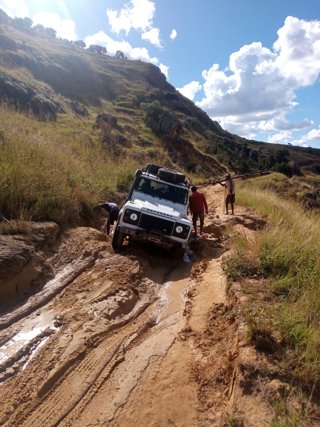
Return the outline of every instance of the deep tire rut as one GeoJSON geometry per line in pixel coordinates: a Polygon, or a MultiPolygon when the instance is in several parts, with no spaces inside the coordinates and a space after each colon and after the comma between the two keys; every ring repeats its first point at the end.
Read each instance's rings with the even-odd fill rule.
{"type": "MultiPolygon", "coordinates": [[[[220,268],[223,249],[220,237],[210,234],[194,242],[195,257],[190,265],[163,252],[131,247],[121,254],[114,255],[110,248],[106,250],[106,242],[102,247],[106,252],[97,253],[95,245],[102,240],[97,230],[83,229],[72,232],[72,240],[66,239],[54,262],[63,261],[64,271],[68,273],[68,259],[72,264],[71,275],[65,274],[54,289],[48,289],[31,299],[27,305],[7,315],[1,321],[3,342],[13,339],[20,327],[25,330],[30,325],[38,325],[40,318],[46,319],[50,334],[38,335],[34,341],[22,347],[28,361],[24,370],[19,368],[17,355],[11,355],[15,369],[0,385],[0,404],[3,408],[0,421],[5,427],[101,426],[128,427],[134,425],[189,425],[200,427],[214,425],[210,420],[210,411],[205,407],[212,401],[219,401],[221,390],[207,374],[218,375],[226,369],[225,390],[227,381],[235,382],[232,366],[222,351],[229,349],[235,326],[230,326],[224,317],[218,325],[214,325],[214,333],[210,335],[212,308],[225,303],[226,280],[220,268]],[[79,254],[77,232],[82,240],[84,257],[72,262],[72,253],[79,254]]],[[[227,402],[220,406],[225,410],[227,402]]]]}

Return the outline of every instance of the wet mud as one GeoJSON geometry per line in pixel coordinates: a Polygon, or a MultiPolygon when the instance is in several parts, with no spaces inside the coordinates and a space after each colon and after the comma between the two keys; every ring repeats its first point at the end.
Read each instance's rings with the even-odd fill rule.
{"type": "Polygon", "coordinates": [[[192,242],[193,260],[186,264],[181,256],[141,245],[130,246],[117,255],[112,251],[110,238],[96,230],[88,228],[74,229],[63,235],[46,261],[51,267],[53,275],[43,288],[0,318],[0,425],[9,426],[152,426],[200,426],[225,425],[229,416],[237,369],[238,345],[238,322],[232,303],[228,302],[226,278],[220,265],[228,250],[227,227],[235,223],[241,227],[245,221],[253,227],[248,217],[234,221],[222,213],[222,192],[214,187],[206,189],[210,212],[206,220],[205,235],[192,242]]]}

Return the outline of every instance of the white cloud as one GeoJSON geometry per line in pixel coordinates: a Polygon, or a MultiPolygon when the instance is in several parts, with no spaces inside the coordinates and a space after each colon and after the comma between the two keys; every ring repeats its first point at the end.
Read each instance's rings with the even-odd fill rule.
{"type": "Polygon", "coordinates": [[[139,30],[144,32],[152,28],[152,24],[155,11],[155,5],[153,1],[149,0],[131,0],[130,3],[125,4],[121,11],[108,9],[107,14],[108,20],[113,32],[119,33],[123,30],[127,35],[131,29],[139,30]]]}
{"type": "Polygon", "coordinates": [[[285,144],[291,141],[291,139],[292,133],[288,131],[284,131],[273,135],[268,138],[267,142],[277,144],[285,144]]]}
{"type": "Polygon", "coordinates": [[[57,32],[57,37],[70,40],[77,40],[76,27],[75,22],[71,20],[62,18],[57,14],[55,13],[39,12],[32,17],[32,22],[33,20],[34,25],[40,24],[45,27],[52,28],[57,32]]]}
{"type": "Polygon", "coordinates": [[[192,100],[194,99],[196,94],[202,89],[202,85],[197,81],[191,81],[191,82],[187,84],[181,88],[178,88],[177,90],[186,97],[192,100]]]}
{"type": "Polygon", "coordinates": [[[289,121],[284,118],[282,119],[283,118],[277,119],[277,118],[273,120],[274,124],[274,129],[286,131],[288,130],[293,131],[304,129],[311,126],[314,122],[312,120],[306,119],[299,121],[289,121]]]}
{"type": "MultiPolygon", "coordinates": [[[[213,64],[209,69],[202,72],[204,97],[196,104],[207,112],[214,120],[220,121],[223,127],[233,133],[252,138],[264,132],[276,132],[279,136],[272,136],[273,140],[284,137],[285,133],[279,135],[278,132],[302,130],[313,124],[308,118],[297,122],[290,121],[285,117],[297,107],[296,93],[299,88],[312,85],[320,78],[320,21],[307,21],[291,17],[287,17],[282,28],[278,32],[278,38],[271,49],[266,48],[259,41],[244,46],[230,55],[229,67],[224,70],[220,70],[219,64],[213,64]]],[[[191,90],[183,93],[191,99],[194,99],[194,81],[183,87],[191,90]]]]}
{"type": "Polygon", "coordinates": [[[105,33],[103,31],[99,31],[98,33],[88,36],[84,39],[85,42],[87,47],[91,46],[89,45],[97,44],[106,47],[107,51],[107,53],[111,55],[115,55],[116,51],[119,50],[123,52],[126,56],[132,49],[132,47],[128,42],[124,41],[117,41],[113,39],[105,33]]]}
{"type": "MultiPolygon", "coordinates": [[[[70,40],[74,40],[77,38],[75,22],[69,19],[63,19],[56,13],[39,12],[31,17],[34,25],[40,24],[48,28],[53,28],[57,33],[57,37],[64,38],[70,40]]],[[[22,0],[0,0],[0,7],[11,17],[30,17],[29,9],[26,1],[22,0]]]]}
{"type": "Polygon", "coordinates": [[[88,47],[92,44],[97,44],[106,47],[108,55],[114,56],[117,51],[118,50],[122,51],[129,59],[136,60],[140,60],[146,62],[151,63],[159,67],[162,73],[168,78],[169,67],[161,63],[159,63],[159,59],[156,57],[152,57],[149,52],[146,48],[136,47],[132,47],[130,43],[125,41],[119,41],[115,40],[111,37],[102,31],[100,31],[93,35],[86,37],[84,41],[88,47]]]}
{"type": "Polygon", "coordinates": [[[289,131],[296,131],[305,129],[313,125],[313,121],[308,119],[297,121],[291,121],[287,120],[284,113],[280,114],[276,117],[272,117],[268,119],[264,120],[260,119],[257,123],[260,130],[266,132],[271,132],[278,131],[282,132],[289,131]]]}
{"type": "Polygon", "coordinates": [[[306,129],[312,125],[313,121],[306,119],[299,121],[290,121],[285,118],[286,112],[279,112],[278,116],[274,117],[273,112],[266,112],[262,113],[251,113],[238,116],[234,116],[214,117],[220,123],[222,127],[230,132],[244,137],[250,139],[257,139],[269,142],[280,143],[282,140],[282,143],[290,142],[289,138],[293,133],[298,131],[300,132],[306,129]],[[257,135],[263,135],[263,138],[257,138],[257,135]]]}
{"type": "Polygon", "coordinates": [[[291,79],[287,79],[282,75],[281,71],[275,64],[277,55],[261,45],[261,43],[253,43],[250,45],[245,45],[237,52],[233,53],[230,57],[229,66],[230,72],[220,71],[218,64],[215,64],[208,70],[203,71],[202,75],[204,80],[204,98],[199,102],[199,106],[213,116],[244,115],[244,114],[253,113],[273,112],[275,115],[284,110],[291,110],[296,104],[294,101],[294,87],[291,79]]]}
{"type": "Polygon", "coordinates": [[[87,36],[84,41],[88,47],[93,44],[97,44],[106,47],[107,53],[111,55],[115,55],[116,51],[119,50],[123,52],[129,59],[139,59],[143,61],[152,63],[158,66],[159,60],[155,57],[151,57],[147,49],[145,48],[133,48],[129,42],[125,41],[119,41],[115,40],[108,35],[102,31],[90,36],[87,36]]]}
{"type": "Polygon", "coordinates": [[[311,144],[311,142],[315,143],[320,146],[320,128],[316,128],[318,129],[313,129],[298,139],[291,141],[292,144],[295,145],[307,146],[311,144]]]}
{"type": "Polygon", "coordinates": [[[150,30],[142,33],[141,38],[144,40],[148,40],[150,43],[159,48],[161,48],[160,36],[160,32],[158,28],[151,28],[150,30]]]}
{"type": "Polygon", "coordinates": [[[0,8],[4,10],[9,16],[13,18],[16,17],[21,17],[21,18],[30,16],[28,7],[25,1],[23,0],[0,0],[0,8]]]}
{"type": "Polygon", "coordinates": [[[170,34],[170,37],[173,41],[177,36],[177,31],[174,29],[173,28],[170,34]]]}
{"type": "Polygon", "coordinates": [[[275,63],[287,80],[292,79],[297,87],[306,86],[314,84],[319,77],[320,63],[320,21],[307,21],[289,16],[286,19],[283,27],[278,30],[278,39],[274,44],[274,48],[278,55],[275,63]]]}
{"type": "Polygon", "coordinates": [[[231,133],[239,135],[248,139],[255,139],[256,135],[261,131],[258,128],[259,121],[251,120],[253,121],[246,121],[246,119],[235,116],[228,116],[226,117],[216,117],[215,120],[218,121],[221,126],[226,129],[231,133]]]}
{"type": "Polygon", "coordinates": [[[166,77],[167,78],[168,78],[169,72],[169,66],[167,66],[163,64],[159,64],[159,67],[161,71],[166,77]]]}
{"type": "Polygon", "coordinates": [[[154,57],[151,57],[147,49],[145,48],[135,47],[137,48],[131,48],[131,50],[132,51],[128,52],[128,56],[130,59],[137,60],[139,59],[145,62],[149,62],[154,64],[158,66],[159,62],[158,58],[154,57]]]}

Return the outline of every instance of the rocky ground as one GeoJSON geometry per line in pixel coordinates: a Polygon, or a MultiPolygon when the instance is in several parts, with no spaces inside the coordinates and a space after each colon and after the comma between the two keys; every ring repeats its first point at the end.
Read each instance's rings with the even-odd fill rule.
{"type": "MultiPolygon", "coordinates": [[[[260,356],[245,339],[245,328],[240,315],[241,295],[236,285],[229,287],[221,265],[229,250],[229,234],[234,233],[255,233],[254,229],[261,226],[261,219],[237,205],[235,215],[224,215],[221,186],[205,188],[210,211],[206,221],[206,234],[192,243],[194,262],[186,263],[179,256],[142,245],[131,245],[119,255],[112,251],[110,238],[93,228],[79,228],[60,234],[56,224],[30,226],[29,232],[22,235],[18,229],[2,236],[0,283],[2,316],[0,320],[0,425],[9,426],[209,426],[267,426],[275,415],[256,374],[260,356]]],[[[274,394],[279,392],[280,384],[270,382],[263,388],[274,394]]]]}

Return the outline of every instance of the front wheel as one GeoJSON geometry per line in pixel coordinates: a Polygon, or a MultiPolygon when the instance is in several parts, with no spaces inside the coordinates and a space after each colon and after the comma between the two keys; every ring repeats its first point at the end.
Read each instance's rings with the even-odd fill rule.
{"type": "Polygon", "coordinates": [[[122,248],[124,239],[124,234],[122,231],[121,232],[117,226],[116,229],[115,229],[112,241],[112,246],[115,251],[119,250],[122,248]]]}

